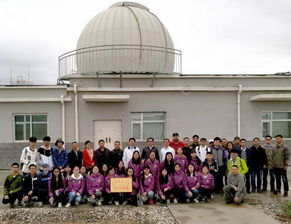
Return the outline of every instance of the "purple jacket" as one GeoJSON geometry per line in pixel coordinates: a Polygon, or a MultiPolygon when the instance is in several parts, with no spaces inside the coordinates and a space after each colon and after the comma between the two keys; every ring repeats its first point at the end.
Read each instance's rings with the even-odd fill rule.
{"type": "Polygon", "coordinates": [[[87,181],[87,189],[88,193],[90,196],[95,194],[96,193],[96,189],[97,189],[102,192],[104,189],[104,179],[103,175],[102,175],[99,173],[95,174],[90,174],[92,175],[88,176],[87,181]]]}
{"type": "Polygon", "coordinates": [[[200,187],[202,187],[206,189],[212,190],[214,187],[214,179],[212,175],[210,174],[208,174],[206,178],[202,175],[204,174],[200,174],[199,176],[200,180],[200,187]]]}
{"type": "Polygon", "coordinates": [[[160,196],[164,195],[164,189],[167,188],[169,190],[171,190],[173,187],[174,186],[173,181],[171,175],[168,175],[168,183],[164,184],[161,185],[158,179],[157,184],[157,189],[158,193],[160,196]]]}
{"type": "Polygon", "coordinates": [[[200,187],[200,177],[196,175],[190,176],[187,175],[187,185],[190,190],[194,187],[197,189],[200,187]]]}
{"type": "MultiPolygon", "coordinates": [[[[48,189],[49,197],[53,197],[54,195],[54,193],[51,186],[52,178],[53,177],[49,177],[48,182],[48,189]]],[[[60,192],[64,192],[66,185],[66,181],[64,177],[62,177],[63,185],[64,186],[57,189],[55,190],[58,190],[60,192]]]]}
{"type": "Polygon", "coordinates": [[[190,163],[191,164],[193,165],[195,169],[195,173],[197,174],[202,172],[203,164],[203,162],[199,163],[201,164],[199,166],[196,158],[191,158],[190,163]]]}
{"type": "Polygon", "coordinates": [[[134,164],[133,165],[132,160],[131,158],[128,164],[128,167],[130,167],[134,169],[134,173],[135,177],[139,180],[141,170],[143,166],[143,165],[142,163],[138,164],[134,164]]]}
{"type": "Polygon", "coordinates": [[[174,162],[175,164],[178,163],[181,165],[181,169],[184,171],[186,171],[188,166],[188,160],[186,156],[184,155],[182,155],[179,159],[179,155],[178,157],[177,153],[174,159],[174,162]]]}
{"type": "Polygon", "coordinates": [[[182,170],[179,171],[177,173],[177,171],[174,173],[173,178],[174,187],[181,189],[183,188],[187,193],[189,190],[187,183],[187,178],[185,174],[182,170]]]}
{"type": "Polygon", "coordinates": [[[137,178],[135,181],[132,181],[132,186],[133,190],[131,194],[130,192],[130,195],[137,195],[139,191],[139,182],[137,178]]]}
{"type": "Polygon", "coordinates": [[[77,180],[74,176],[74,174],[72,174],[68,181],[68,190],[69,194],[71,192],[75,192],[80,194],[80,195],[84,192],[85,188],[85,179],[83,178],[81,174],[80,175],[78,179],[77,180]]]}
{"type": "MultiPolygon", "coordinates": [[[[110,177],[111,179],[110,175],[108,174],[105,179],[105,189],[106,193],[109,193],[110,191],[110,177]]],[[[115,175],[111,178],[117,178],[120,177],[116,174],[114,174],[115,175]]]]}
{"type": "Polygon", "coordinates": [[[149,193],[149,192],[154,190],[155,184],[155,179],[153,175],[151,173],[150,175],[146,177],[144,175],[144,182],[142,181],[143,179],[141,176],[140,181],[140,193],[143,194],[144,192],[149,193]]]}
{"type": "Polygon", "coordinates": [[[156,160],[152,161],[149,159],[147,159],[144,163],[144,165],[149,165],[151,172],[157,180],[158,176],[159,178],[160,169],[160,165],[159,161],[155,159],[156,160]]]}

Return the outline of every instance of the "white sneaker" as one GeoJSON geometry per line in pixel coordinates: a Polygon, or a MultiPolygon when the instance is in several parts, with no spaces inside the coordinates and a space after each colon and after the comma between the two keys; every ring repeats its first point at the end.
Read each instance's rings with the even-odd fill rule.
{"type": "Polygon", "coordinates": [[[100,201],[99,199],[97,205],[100,206],[102,205],[101,199],[100,201]]]}
{"type": "Polygon", "coordinates": [[[43,207],[43,203],[41,202],[39,202],[38,205],[39,207],[43,207]]]}
{"type": "Polygon", "coordinates": [[[178,203],[178,202],[176,198],[173,200],[175,205],[176,204],[178,203]]]}
{"type": "Polygon", "coordinates": [[[195,198],[194,201],[195,203],[199,203],[199,200],[195,198]]]}
{"type": "Polygon", "coordinates": [[[190,203],[190,199],[188,197],[186,200],[186,203],[190,203]]]}
{"type": "Polygon", "coordinates": [[[61,208],[62,207],[62,203],[59,202],[58,204],[58,208],[61,208]]]}
{"type": "Polygon", "coordinates": [[[113,202],[116,204],[114,205],[119,205],[119,202],[117,201],[113,202]]]}
{"type": "Polygon", "coordinates": [[[75,202],[75,205],[78,206],[79,204],[79,202],[75,202]]]}
{"type": "Polygon", "coordinates": [[[212,193],[211,195],[211,199],[214,199],[214,195],[212,193]]]}
{"type": "Polygon", "coordinates": [[[170,203],[170,200],[168,198],[166,202],[169,206],[170,203]]]}
{"type": "Polygon", "coordinates": [[[123,205],[127,205],[127,201],[125,201],[121,204],[123,205]]]}
{"type": "Polygon", "coordinates": [[[71,204],[69,203],[67,203],[65,207],[67,208],[71,207],[71,204]]]}

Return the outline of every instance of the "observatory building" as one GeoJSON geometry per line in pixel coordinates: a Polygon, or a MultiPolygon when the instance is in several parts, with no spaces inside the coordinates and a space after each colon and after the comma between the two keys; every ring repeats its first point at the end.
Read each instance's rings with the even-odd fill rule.
{"type": "Polygon", "coordinates": [[[174,41],[160,19],[149,9],[141,4],[130,2],[118,2],[96,15],[82,30],[75,49],[59,56],[59,77],[56,85],[14,85],[0,86],[0,169],[9,167],[11,162],[19,159],[22,147],[27,144],[29,136],[35,136],[42,142],[43,136],[50,135],[53,141],[60,136],[66,143],[66,148],[70,149],[71,141],[79,141],[82,148],[86,140],[92,140],[95,144],[100,139],[104,139],[108,148],[112,149],[115,140],[120,140],[124,147],[129,137],[135,137],[139,145],[143,145],[147,137],[153,137],[159,147],[163,138],[171,136],[173,132],[178,132],[181,137],[187,136],[191,138],[194,133],[209,139],[218,136],[232,140],[234,136],[240,136],[252,141],[253,136],[263,137],[268,134],[282,134],[291,147],[291,76],[287,74],[276,74],[272,75],[262,74],[253,75],[245,74],[206,75],[194,74],[182,75],[182,54],[180,50],[175,49],[174,41]]]}

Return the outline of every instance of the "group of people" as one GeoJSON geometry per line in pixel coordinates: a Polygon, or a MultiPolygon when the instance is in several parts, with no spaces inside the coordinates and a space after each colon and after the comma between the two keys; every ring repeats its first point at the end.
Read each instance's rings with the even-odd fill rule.
{"type": "Polygon", "coordinates": [[[159,150],[156,146],[153,138],[149,137],[146,142],[146,146],[141,150],[137,147],[135,138],[130,138],[127,147],[122,150],[120,141],[114,141],[114,149],[110,150],[106,148],[104,139],[97,142],[99,146],[96,150],[92,149],[92,144],[89,140],[85,142],[85,148],[81,151],[77,142],[73,142],[71,146],[72,150],[68,153],[64,146],[64,142],[58,138],[52,148],[50,136],[43,137],[43,144],[38,150],[36,146],[37,140],[34,136],[29,139],[29,145],[22,150],[20,164],[14,162],[11,167],[12,173],[5,179],[3,203],[13,207],[17,199],[18,206],[28,206],[37,201],[40,207],[44,204],[50,204],[58,207],[76,205],[89,202],[93,205],[112,204],[127,204],[136,205],[145,203],[152,204],[159,202],[165,204],[183,202],[191,202],[198,203],[202,201],[208,202],[216,193],[224,193],[226,203],[242,203],[247,193],[260,193],[267,190],[269,175],[270,189],[274,194],[281,194],[281,184],[283,180],[284,190],[283,196],[288,196],[288,189],[287,171],[289,156],[288,147],[284,144],[282,135],[276,135],[275,140],[276,144],[272,146],[272,136],[265,136],[265,145],[261,145],[261,140],[257,137],[253,139],[252,147],[247,148],[247,140],[236,137],[231,141],[217,137],[211,140],[194,135],[192,143],[187,136],[181,141],[178,133],[174,133],[171,140],[167,138],[163,140],[163,148],[159,150]],[[110,182],[112,178],[126,178],[132,179],[132,192],[111,192],[110,182]],[[21,175],[18,168],[23,170],[21,175]]]}

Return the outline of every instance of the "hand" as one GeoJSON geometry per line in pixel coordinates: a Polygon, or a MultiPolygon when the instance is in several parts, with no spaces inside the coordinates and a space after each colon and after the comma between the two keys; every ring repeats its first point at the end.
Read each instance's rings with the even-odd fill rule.
{"type": "Polygon", "coordinates": [[[98,190],[100,189],[96,189],[96,192],[100,191],[98,190]]]}
{"type": "Polygon", "coordinates": [[[164,188],[164,192],[168,191],[168,188],[164,188]]]}
{"type": "Polygon", "coordinates": [[[234,186],[233,187],[235,191],[238,191],[238,187],[234,186]]]}
{"type": "Polygon", "coordinates": [[[143,194],[144,199],[145,198],[147,198],[147,193],[145,191],[143,194]]]}
{"type": "Polygon", "coordinates": [[[10,196],[6,195],[3,197],[7,200],[10,198],[8,197],[10,196]]]}
{"type": "Polygon", "coordinates": [[[267,168],[265,164],[263,167],[265,170],[267,168]]]}
{"type": "Polygon", "coordinates": [[[55,190],[55,194],[58,195],[59,194],[59,190],[55,190]]]}
{"type": "Polygon", "coordinates": [[[165,195],[163,195],[161,196],[162,200],[166,200],[166,199],[165,195]]]}
{"type": "Polygon", "coordinates": [[[95,195],[92,195],[91,198],[95,199],[95,195]]]}
{"type": "Polygon", "coordinates": [[[200,186],[204,188],[204,185],[202,185],[200,186]]]}
{"type": "Polygon", "coordinates": [[[192,197],[193,195],[191,191],[188,191],[189,196],[192,197]]]}
{"type": "Polygon", "coordinates": [[[30,197],[33,193],[33,191],[29,191],[28,194],[30,197]]]}
{"type": "Polygon", "coordinates": [[[54,198],[52,197],[50,197],[49,201],[51,204],[54,200],[54,198]]]}
{"type": "Polygon", "coordinates": [[[9,194],[13,194],[12,190],[11,192],[10,190],[9,194]]]}
{"type": "Polygon", "coordinates": [[[191,190],[195,190],[197,188],[194,187],[192,188],[191,189],[191,190]]]}
{"type": "Polygon", "coordinates": [[[76,193],[77,196],[80,196],[80,193],[76,193]]]}
{"type": "Polygon", "coordinates": [[[286,167],[285,165],[284,170],[287,171],[288,167],[287,165],[286,167]]]}
{"type": "Polygon", "coordinates": [[[214,166],[213,168],[211,165],[210,170],[214,170],[214,166]]]}
{"type": "Polygon", "coordinates": [[[22,199],[26,202],[29,201],[29,197],[27,196],[26,196],[22,199]]]}

